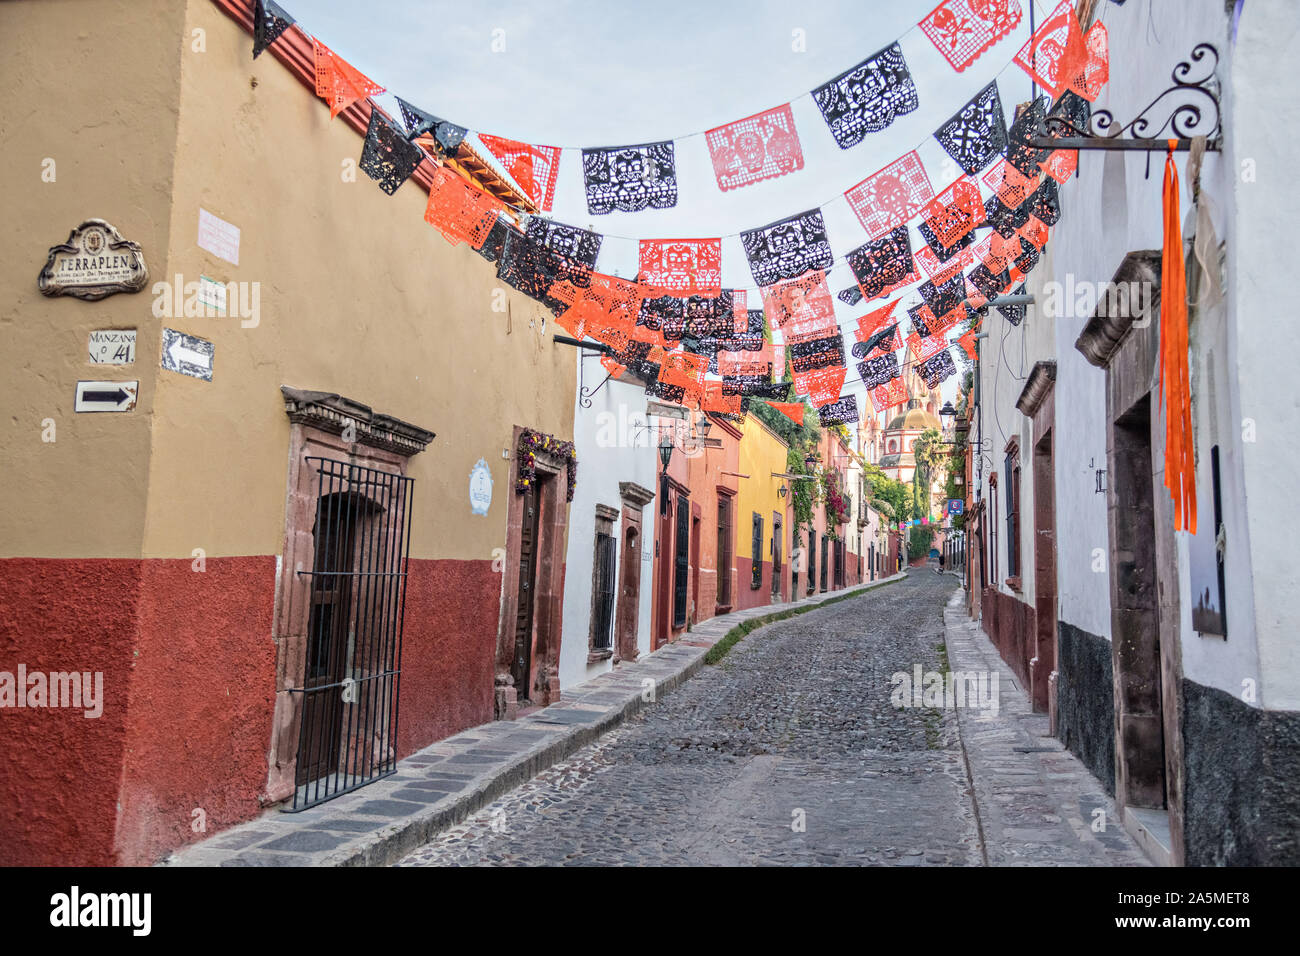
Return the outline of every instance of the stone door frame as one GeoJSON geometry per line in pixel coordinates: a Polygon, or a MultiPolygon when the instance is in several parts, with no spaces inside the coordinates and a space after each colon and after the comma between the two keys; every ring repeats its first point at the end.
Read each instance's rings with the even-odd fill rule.
{"type": "Polygon", "coordinates": [[[276,647],[276,693],[269,745],[266,801],[279,802],[294,795],[303,694],[296,692],[304,683],[311,603],[310,580],[298,571],[309,571],[315,565],[315,525],[320,488],[320,473],[305,460],[310,456],[333,459],[405,477],[409,458],[426,448],[434,433],[386,416],[375,414],[369,406],[336,394],[281,386],[281,391],[290,425],[287,469],[285,535],[277,583],[272,639],[276,647]]]}
{"type": "Polygon", "coordinates": [[[1120,292],[1103,300],[1079,336],[1075,346],[1092,365],[1106,370],[1107,488],[1115,727],[1115,797],[1118,808],[1151,806],[1152,768],[1142,763],[1158,744],[1162,747],[1163,796],[1170,829],[1172,864],[1181,866],[1184,858],[1183,818],[1184,764],[1180,719],[1182,677],[1178,569],[1172,500],[1163,485],[1164,427],[1158,378],[1161,250],[1128,253],[1112,280],[1120,292]],[[1132,474],[1132,456],[1126,452],[1123,431],[1136,410],[1143,415],[1149,407],[1150,474],[1132,474]],[[1120,501],[1122,490],[1138,482],[1150,482],[1153,538],[1145,550],[1132,534],[1134,501],[1120,501]],[[1128,293],[1131,288],[1153,290],[1135,301],[1128,293]],[[1143,574],[1140,562],[1154,562],[1154,574],[1143,574]],[[1155,634],[1144,624],[1155,623],[1155,634]],[[1125,543],[1139,547],[1120,550],[1125,543]]]}
{"type": "MultiPolygon", "coordinates": [[[[536,448],[535,455],[537,504],[541,511],[535,547],[536,581],[533,591],[532,654],[530,664],[531,687],[527,698],[533,705],[546,706],[560,699],[559,659],[562,628],[564,557],[568,516],[568,461],[536,448]]],[[[505,560],[494,670],[494,718],[512,720],[518,716],[519,689],[515,687],[511,667],[514,655],[514,630],[519,604],[519,571],[524,495],[517,493],[520,461],[519,446],[524,427],[513,427],[505,560]]]]}
{"type": "Polygon", "coordinates": [[[1034,561],[1035,642],[1028,664],[1031,699],[1036,710],[1045,710],[1049,715],[1049,732],[1055,733],[1057,664],[1057,596],[1053,435],[1056,365],[1055,361],[1038,361],[1032,369],[1017,404],[1018,409],[1031,420],[1031,441],[1029,453],[1034,505],[1032,554],[1020,558],[1034,561]]]}
{"type": "Polygon", "coordinates": [[[641,556],[644,550],[643,510],[656,497],[653,492],[633,482],[620,482],[620,495],[622,502],[622,524],[619,541],[618,597],[615,613],[614,663],[636,660],[639,654],[637,643],[640,613],[641,575],[641,556]],[[634,586],[635,594],[629,597],[627,592],[629,585],[634,586]],[[636,551],[633,561],[630,551],[636,551]],[[629,545],[634,536],[635,544],[629,545]]]}

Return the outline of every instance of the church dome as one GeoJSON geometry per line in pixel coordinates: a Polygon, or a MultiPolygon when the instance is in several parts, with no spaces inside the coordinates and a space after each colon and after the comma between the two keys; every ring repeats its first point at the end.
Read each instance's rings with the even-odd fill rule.
{"type": "Polygon", "coordinates": [[[924,430],[930,428],[942,431],[942,426],[937,417],[919,407],[909,409],[893,418],[887,426],[887,431],[904,430],[924,430]]]}

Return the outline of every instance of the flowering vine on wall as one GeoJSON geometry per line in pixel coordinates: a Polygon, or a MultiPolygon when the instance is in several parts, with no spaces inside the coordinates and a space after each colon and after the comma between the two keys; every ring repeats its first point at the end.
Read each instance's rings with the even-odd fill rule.
{"type": "Polygon", "coordinates": [[[847,522],[850,516],[849,504],[841,493],[837,473],[828,469],[822,472],[822,481],[827,522],[827,535],[831,537],[839,537],[835,532],[835,526],[847,522]]]}
{"type": "Polygon", "coordinates": [[[540,452],[562,459],[567,463],[567,480],[566,501],[572,502],[575,493],[577,474],[577,459],[574,444],[530,429],[526,429],[521,432],[519,443],[516,492],[522,494],[529,490],[536,483],[536,454],[540,452]]]}

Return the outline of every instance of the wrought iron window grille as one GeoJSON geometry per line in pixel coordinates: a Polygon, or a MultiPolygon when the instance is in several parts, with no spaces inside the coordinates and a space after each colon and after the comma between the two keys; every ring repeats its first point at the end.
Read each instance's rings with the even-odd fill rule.
{"type": "Polygon", "coordinates": [[[296,572],[308,585],[309,609],[303,680],[289,692],[299,697],[299,724],[294,797],[288,813],[303,810],[395,773],[402,640],[411,526],[410,492],[414,479],[348,462],[310,456],[305,460],[319,472],[312,569],[296,572]]]}

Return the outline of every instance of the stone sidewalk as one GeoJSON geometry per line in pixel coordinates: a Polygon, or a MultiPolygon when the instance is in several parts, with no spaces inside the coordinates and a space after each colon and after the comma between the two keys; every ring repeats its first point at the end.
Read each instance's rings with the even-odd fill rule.
{"type": "Polygon", "coordinates": [[[986,862],[990,865],[1150,866],[1149,860],[1126,832],[1118,812],[1099,781],[1048,732],[1048,715],[1033,712],[1028,696],[977,621],[970,620],[963,609],[965,591],[959,588],[949,601],[944,616],[949,667],[952,671],[998,673],[998,711],[956,707],[986,862]]]}
{"type": "Polygon", "coordinates": [[[641,710],[647,699],[659,699],[695,674],[703,665],[706,652],[740,622],[813,606],[903,579],[905,572],[864,585],[811,596],[789,603],[756,607],[704,621],[670,645],[565,691],[561,701],[513,722],[497,721],[475,727],[434,744],[398,762],[396,774],[297,814],[274,810],[170,855],[162,866],[383,866],[397,861],[435,835],[587,745],[641,710]]]}

